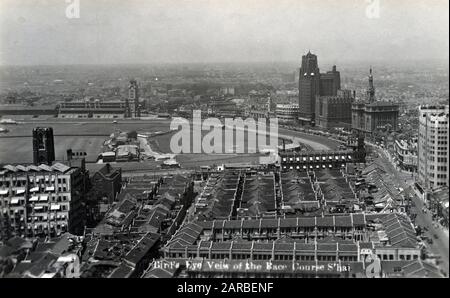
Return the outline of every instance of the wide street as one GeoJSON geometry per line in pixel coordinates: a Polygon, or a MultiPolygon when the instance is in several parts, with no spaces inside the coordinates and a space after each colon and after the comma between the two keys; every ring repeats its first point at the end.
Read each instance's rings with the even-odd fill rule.
{"type": "MultiPolygon", "coordinates": [[[[427,244],[427,247],[431,253],[441,258],[441,263],[439,266],[446,272],[447,276],[449,272],[449,235],[444,229],[434,224],[430,211],[423,212],[424,204],[423,200],[417,196],[415,192],[411,191],[409,194],[412,199],[413,205],[411,213],[416,214],[415,224],[423,228],[425,227],[428,231],[425,232],[426,237],[427,236],[434,241],[431,245],[427,244]]],[[[393,175],[392,177],[400,188],[406,189],[414,184],[414,179],[412,179],[411,174],[402,172],[396,169],[394,165],[391,163],[389,155],[382,149],[373,146],[372,148],[378,153],[377,159],[383,166],[386,172],[393,175]]]]}

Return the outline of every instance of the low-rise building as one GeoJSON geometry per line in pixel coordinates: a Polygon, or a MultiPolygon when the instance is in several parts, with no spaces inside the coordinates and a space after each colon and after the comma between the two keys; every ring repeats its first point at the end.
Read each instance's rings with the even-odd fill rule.
{"type": "Polygon", "coordinates": [[[382,265],[376,273],[381,277],[393,274],[389,268],[399,267],[398,273],[412,262],[420,262],[421,249],[413,226],[408,217],[400,213],[369,214],[359,213],[346,215],[249,220],[221,220],[192,222],[180,228],[174,236],[170,239],[162,250],[165,260],[178,262],[187,266],[181,269],[190,277],[311,277],[367,277],[365,268],[368,264],[368,257],[377,258],[382,265]],[[190,266],[194,263],[206,262],[221,264],[216,266],[190,266]]]}
{"type": "Polygon", "coordinates": [[[123,278],[140,276],[147,267],[151,260],[158,257],[160,245],[165,243],[180,226],[193,199],[193,186],[190,179],[184,176],[179,175],[168,177],[160,177],[148,176],[132,177],[127,180],[117,199],[117,203],[110,208],[101,222],[94,228],[86,229],[87,241],[87,246],[82,258],[82,277],[94,277],[123,278]]]}
{"type": "Polygon", "coordinates": [[[125,100],[115,101],[104,101],[97,99],[91,99],[87,98],[89,99],[76,101],[66,102],[60,102],[58,109],[58,117],[61,118],[124,118],[126,114],[127,108],[127,103],[125,100]]]}

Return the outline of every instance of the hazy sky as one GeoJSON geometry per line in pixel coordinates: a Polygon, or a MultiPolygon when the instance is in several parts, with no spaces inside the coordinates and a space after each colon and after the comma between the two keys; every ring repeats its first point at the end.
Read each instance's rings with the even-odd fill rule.
{"type": "Polygon", "coordinates": [[[119,0],[80,0],[80,18],[66,18],[66,7],[75,0],[0,0],[0,63],[4,65],[146,63],[173,62],[298,61],[308,49],[319,55],[319,59],[330,61],[414,59],[449,59],[449,0],[443,0],[119,0]],[[369,2],[379,3],[379,18],[376,17],[376,10],[366,13],[369,2]]]}

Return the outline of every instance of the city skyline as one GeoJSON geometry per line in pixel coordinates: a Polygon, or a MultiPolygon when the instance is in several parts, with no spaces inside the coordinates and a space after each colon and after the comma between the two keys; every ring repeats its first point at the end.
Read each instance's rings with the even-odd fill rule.
{"type": "Polygon", "coordinates": [[[158,279],[158,287],[170,293],[271,293],[280,296],[280,289],[295,293],[301,281],[292,281],[293,290],[281,284],[281,279],[326,278],[448,278],[449,274],[449,131],[448,0],[229,0],[0,0],[0,280],[15,278],[138,278],[147,279],[162,278],[173,285],[166,287],[158,279]]]}
{"type": "Polygon", "coordinates": [[[0,5],[0,65],[52,65],[97,64],[210,63],[299,61],[302,54],[310,50],[322,57],[328,57],[330,65],[339,61],[367,61],[371,60],[398,61],[414,61],[431,59],[448,61],[448,1],[435,0],[431,6],[427,1],[375,1],[347,0],[343,2],[323,1],[319,3],[307,0],[297,1],[230,1],[223,3],[216,1],[126,1],[79,1],[79,19],[67,8],[74,3],[53,0],[19,1],[1,0],[0,5]],[[378,4],[379,8],[372,9],[368,6],[378,4]]]}

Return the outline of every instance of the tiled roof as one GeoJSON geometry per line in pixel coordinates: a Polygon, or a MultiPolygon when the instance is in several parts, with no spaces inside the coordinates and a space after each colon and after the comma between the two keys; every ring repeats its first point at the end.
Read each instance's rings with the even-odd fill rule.
{"type": "Polygon", "coordinates": [[[439,269],[434,266],[431,264],[425,263],[420,260],[416,260],[412,261],[408,264],[402,267],[402,271],[404,272],[406,278],[407,277],[430,277],[434,278],[441,277],[443,276],[439,273],[439,269]]]}
{"type": "Polygon", "coordinates": [[[405,247],[417,247],[416,233],[414,228],[410,220],[404,215],[397,213],[392,213],[381,219],[386,233],[389,238],[391,245],[405,247]]]}

